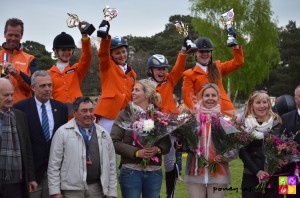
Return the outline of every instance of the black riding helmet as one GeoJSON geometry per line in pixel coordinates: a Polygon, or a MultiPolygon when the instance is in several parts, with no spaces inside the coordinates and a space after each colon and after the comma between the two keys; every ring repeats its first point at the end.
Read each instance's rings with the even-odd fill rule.
{"type": "Polygon", "coordinates": [[[117,49],[115,48],[123,47],[123,46],[127,48],[128,46],[128,45],[125,39],[119,36],[114,36],[116,37],[112,37],[111,40],[110,50],[117,49]]]}
{"type": "Polygon", "coordinates": [[[72,36],[64,32],[62,32],[62,33],[58,35],[54,38],[53,45],[53,50],[58,49],[72,48],[73,50],[76,47],[75,44],[74,40],[72,36]]]}
{"type": "Polygon", "coordinates": [[[209,38],[205,37],[200,37],[194,41],[194,43],[200,52],[202,50],[207,50],[212,51],[213,49],[213,44],[211,40],[209,38]]]}
{"type": "MultiPolygon", "coordinates": [[[[200,51],[213,51],[213,44],[211,40],[209,38],[205,37],[200,37],[194,41],[194,43],[196,46],[199,52],[200,51]]],[[[211,64],[212,62],[212,56],[210,60],[207,64],[203,65],[206,66],[207,66],[211,64]]],[[[195,60],[198,61],[196,57],[195,56],[195,60]]]]}

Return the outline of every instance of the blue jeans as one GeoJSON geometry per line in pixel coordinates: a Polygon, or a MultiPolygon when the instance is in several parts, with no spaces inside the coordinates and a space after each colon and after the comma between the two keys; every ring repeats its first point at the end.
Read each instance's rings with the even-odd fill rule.
{"type": "Polygon", "coordinates": [[[139,171],[123,167],[121,167],[120,174],[120,183],[122,195],[123,198],[140,198],[141,193],[143,198],[159,198],[162,182],[162,171],[161,169],[156,171],[139,171]]]}

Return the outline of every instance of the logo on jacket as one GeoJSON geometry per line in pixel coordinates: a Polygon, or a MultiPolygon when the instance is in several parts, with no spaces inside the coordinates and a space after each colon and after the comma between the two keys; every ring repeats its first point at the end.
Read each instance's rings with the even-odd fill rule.
{"type": "Polygon", "coordinates": [[[65,74],[69,74],[70,73],[75,72],[75,69],[71,69],[67,71],[66,70],[65,74]]]}

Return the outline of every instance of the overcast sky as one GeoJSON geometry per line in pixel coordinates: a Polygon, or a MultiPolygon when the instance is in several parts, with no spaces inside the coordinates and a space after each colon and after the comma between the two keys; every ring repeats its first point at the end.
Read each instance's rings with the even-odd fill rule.
{"type": "MultiPolygon", "coordinates": [[[[6,19],[14,17],[19,18],[25,23],[25,30],[22,41],[30,40],[38,42],[45,45],[48,51],[51,51],[53,40],[55,36],[64,31],[72,35],[78,44],[81,36],[77,28],[69,29],[66,24],[66,20],[68,17],[67,12],[76,13],[80,20],[85,20],[93,24],[97,28],[103,18],[103,8],[107,5],[113,8],[117,8],[119,12],[118,16],[110,22],[111,25],[110,34],[113,35],[125,36],[130,34],[134,36],[151,36],[164,30],[165,26],[168,22],[169,17],[176,14],[185,15],[190,14],[190,4],[188,0],[124,0],[120,1],[114,0],[37,0],[17,0],[7,1],[1,0],[0,13],[0,28],[2,36],[6,19]]],[[[300,0],[271,0],[272,9],[274,13],[273,19],[278,19],[279,26],[283,26],[287,25],[289,20],[297,21],[297,28],[300,22],[300,11],[299,13],[300,4],[300,0]]],[[[1,45],[5,40],[1,35],[0,40],[1,45]]],[[[96,37],[96,32],[92,35],[96,37]]]]}

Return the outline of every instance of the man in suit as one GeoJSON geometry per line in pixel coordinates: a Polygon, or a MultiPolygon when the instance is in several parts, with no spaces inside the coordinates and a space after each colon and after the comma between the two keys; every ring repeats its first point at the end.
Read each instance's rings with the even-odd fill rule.
{"type": "Polygon", "coordinates": [[[20,101],[14,105],[15,108],[20,110],[26,113],[28,118],[28,122],[30,134],[30,138],[32,143],[33,156],[34,160],[35,170],[36,179],[39,185],[37,191],[29,194],[31,198],[44,198],[49,197],[48,185],[47,180],[47,171],[51,140],[55,132],[59,127],[67,122],[68,116],[68,110],[66,105],[58,101],[51,99],[52,95],[52,81],[51,77],[47,71],[43,70],[39,70],[34,73],[31,78],[31,83],[32,89],[34,93],[34,97],[20,101]],[[43,114],[43,107],[45,107],[45,114],[43,114]]]}
{"type": "Polygon", "coordinates": [[[35,180],[33,165],[32,152],[29,135],[26,115],[21,111],[12,108],[14,92],[14,89],[11,81],[5,78],[0,78],[0,198],[25,198],[29,197],[28,191],[32,192],[37,189],[37,184],[35,180]]]}
{"type": "MultiPolygon", "coordinates": [[[[281,131],[285,133],[288,137],[294,136],[294,139],[298,144],[297,148],[299,152],[300,150],[300,85],[298,85],[295,90],[295,94],[294,98],[296,105],[297,108],[289,112],[282,115],[282,129],[281,131]]],[[[300,178],[299,176],[300,172],[300,163],[299,161],[297,162],[293,162],[288,164],[287,166],[283,168],[283,172],[287,172],[291,173],[288,175],[294,175],[298,177],[298,183],[300,178]]],[[[300,182],[296,187],[296,196],[291,194],[285,196],[289,198],[292,197],[299,197],[300,193],[300,182]]]]}

